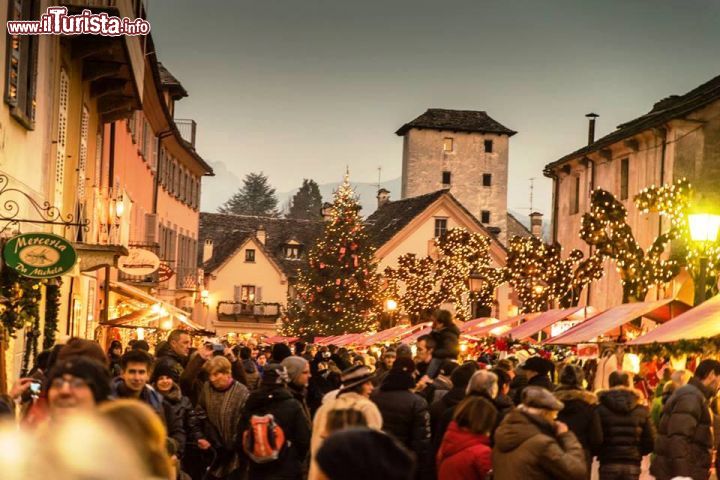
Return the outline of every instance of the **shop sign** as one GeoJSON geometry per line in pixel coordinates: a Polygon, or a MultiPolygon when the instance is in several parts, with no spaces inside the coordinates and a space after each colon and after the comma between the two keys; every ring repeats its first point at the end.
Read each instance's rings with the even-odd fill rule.
{"type": "Polygon", "coordinates": [[[577,357],[581,360],[588,360],[595,359],[599,358],[599,344],[578,344],[577,349],[577,357]]]}
{"type": "Polygon", "coordinates": [[[158,282],[164,282],[170,280],[175,273],[173,269],[169,265],[165,264],[161,264],[158,270],[158,282]]]}
{"type": "Polygon", "coordinates": [[[137,248],[129,248],[129,255],[120,257],[118,260],[118,269],[125,274],[133,276],[147,276],[157,271],[160,266],[160,260],[154,253],[148,250],[137,248]]]}
{"type": "Polygon", "coordinates": [[[6,265],[14,269],[22,276],[39,279],[51,278],[63,275],[72,269],[77,261],[77,254],[71,243],[64,238],[57,235],[45,233],[28,233],[18,235],[8,240],[3,250],[3,255],[6,265]]]}

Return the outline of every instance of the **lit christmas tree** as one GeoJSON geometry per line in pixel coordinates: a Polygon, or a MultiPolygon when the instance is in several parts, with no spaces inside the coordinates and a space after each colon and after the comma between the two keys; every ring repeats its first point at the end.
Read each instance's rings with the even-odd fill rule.
{"type": "Polygon", "coordinates": [[[296,289],[297,297],[290,305],[282,332],[287,335],[297,335],[305,337],[369,331],[375,327],[382,304],[379,300],[379,277],[376,272],[373,248],[369,242],[359,211],[360,207],[346,175],[343,183],[335,193],[330,216],[323,234],[308,254],[308,268],[300,274],[296,289]]]}
{"type": "Polygon", "coordinates": [[[679,230],[673,227],[667,232],[658,236],[646,251],[638,244],[627,221],[627,210],[612,194],[602,189],[592,191],[590,212],[583,215],[580,236],[588,244],[596,247],[596,254],[614,260],[621,277],[623,289],[623,303],[638,301],[643,301],[650,287],[666,283],[676,276],[679,270],[679,264],[676,260],[662,258],[666,245],[678,235],[679,230]]]}

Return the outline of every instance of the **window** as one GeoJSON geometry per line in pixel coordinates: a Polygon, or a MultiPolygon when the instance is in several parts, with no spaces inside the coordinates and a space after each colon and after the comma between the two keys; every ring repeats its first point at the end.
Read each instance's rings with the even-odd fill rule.
{"type": "Polygon", "coordinates": [[[57,139],[56,148],[55,171],[54,194],[54,206],[61,211],[63,207],[63,202],[65,190],[65,177],[64,179],[66,154],[69,102],[69,77],[65,68],[60,67],[58,109],[56,123],[57,139]]]}
{"type": "Polygon", "coordinates": [[[435,221],[434,234],[435,238],[439,238],[441,237],[446,233],[447,229],[447,219],[445,218],[436,218],[435,221]]]}
{"type": "MultiPolygon", "coordinates": [[[[10,114],[27,129],[34,130],[35,118],[36,86],[38,55],[39,35],[21,35],[13,36],[7,35],[8,44],[6,62],[5,101],[10,107],[10,114]]],[[[14,0],[9,2],[8,15],[8,20],[39,20],[39,0],[14,0]]]]}
{"type": "Polygon", "coordinates": [[[493,141],[491,140],[485,140],[484,143],[484,147],[485,153],[492,153],[493,151],[493,141]]]}
{"type": "Polygon", "coordinates": [[[571,215],[579,213],[580,184],[580,180],[579,176],[573,177],[574,185],[572,185],[572,188],[570,200],[570,213],[571,215]]]}
{"type": "Polygon", "coordinates": [[[300,249],[299,245],[289,245],[285,246],[285,258],[288,259],[299,259],[300,257],[300,249]]]}
{"type": "Polygon", "coordinates": [[[627,200],[629,196],[629,159],[624,157],[621,161],[620,184],[620,200],[627,200]]]}
{"type": "Polygon", "coordinates": [[[454,143],[453,138],[444,138],[443,144],[443,148],[444,152],[453,152],[454,148],[454,143]]]}
{"type": "Polygon", "coordinates": [[[490,211],[484,210],[482,210],[481,213],[481,223],[485,224],[489,224],[490,222],[490,211]]]}
{"type": "Polygon", "coordinates": [[[483,175],[483,181],[482,179],[483,186],[488,187],[492,185],[492,174],[486,174],[488,173],[484,174],[483,175]]]}
{"type": "Polygon", "coordinates": [[[442,184],[446,186],[449,186],[451,183],[451,172],[447,171],[443,171],[442,174],[442,184]]]}
{"type": "Polygon", "coordinates": [[[255,262],[255,250],[253,249],[246,249],[245,252],[245,262],[255,262]]]}
{"type": "Polygon", "coordinates": [[[241,288],[240,301],[247,302],[251,303],[255,301],[255,286],[243,285],[241,288]]]}

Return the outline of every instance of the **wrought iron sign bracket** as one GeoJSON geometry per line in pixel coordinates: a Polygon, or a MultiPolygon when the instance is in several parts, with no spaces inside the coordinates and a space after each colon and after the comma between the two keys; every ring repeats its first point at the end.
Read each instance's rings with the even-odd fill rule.
{"type": "Polygon", "coordinates": [[[28,194],[16,188],[10,188],[8,175],[0,174],[0,235],[1,237],[8,228],[22,224],[34,224],[57,225],[67,228],[73,227],[82,228],[84,232],[89,232],[89,220],[80,221],[75,219],[72,214],[63,215],[60,209],[50,204],[47,200],[41,204],[28,194]],[[34,210],[37,214],[39,218],[35,219],[21,218],[17,215],[21,214],[21,201],[25,201],[30,207],[30,211],[34,210]]]}

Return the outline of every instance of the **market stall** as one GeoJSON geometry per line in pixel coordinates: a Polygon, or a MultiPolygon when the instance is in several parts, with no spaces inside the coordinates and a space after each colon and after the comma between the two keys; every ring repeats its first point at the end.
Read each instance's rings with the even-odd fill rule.
{"type": "Polygon", "coordinates": [[[617,338],[622,336],[624,326],[633,320],[644,317],[659,323],[663,323],[677,316],[691,308],[688,304],[673,299],[663,299],[663,300],[622,304],[599,313],[559,335],[546,340],[544,344],[559,345],[572,345],[585,342],[594,341],[603,335],[618,332],[613,336],[617,338]]]}
{"type": "Polygon", "coordinates": [[[507,332],[505,335],[511,337],[516,340],[525,340],[537,334],[542,331],[552,327],[560,322],[571,321],[581,322],[587,319],[592,308],[580,307],[573,307],[565,309],[554,309],[543,312],[529,319],[507,332]]]}
{"type": "Polygon", "coordinates": [[[524,319],[530,318],[537,314],[523,314],[500,321],[495,319],[491,322],[481,323],[462,332],[462,335],[475,337],[479,337],[489,335],[498,336],[505,335],[505,332],[511,329],[513,325],[520,322],[524,319]]]}
{"type": "Polygon", "coordinates": [[[720,294],[689,310],[644,335],[637,338],[627,343],[631,345],[642,345],[654,343],[664,343],[713,337],[720,335],[720,294]]]}

